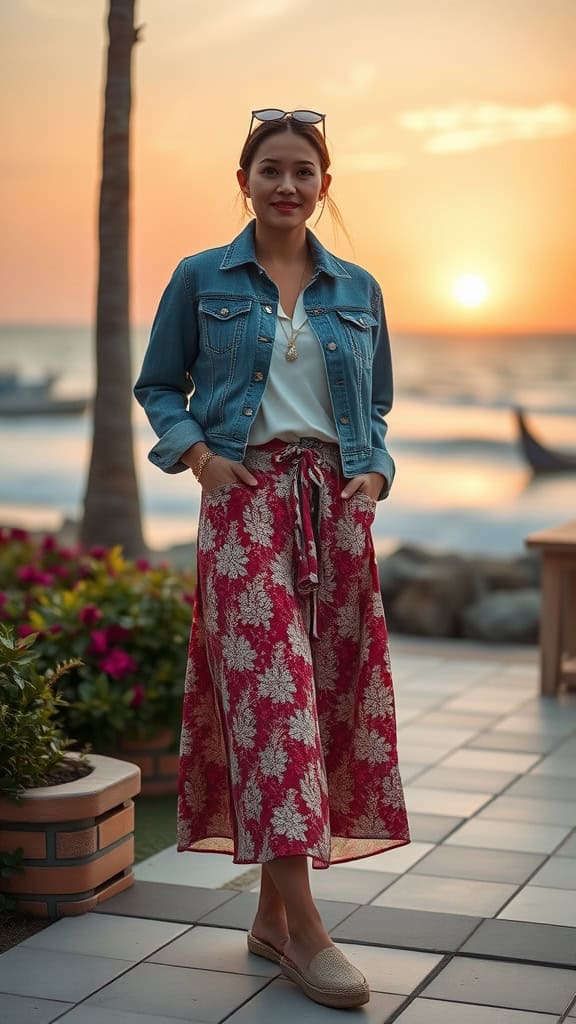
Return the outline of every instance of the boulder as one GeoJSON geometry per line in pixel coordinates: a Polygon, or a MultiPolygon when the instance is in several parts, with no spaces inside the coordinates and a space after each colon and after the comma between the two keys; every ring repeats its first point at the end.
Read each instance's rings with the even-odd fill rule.
{"type": "Polygon", "coordinates": [[[391,628],[401,632],[427,636],[445,637],[458,635],[460,614],[463,607],[477,599],[481,592],[481,581],[465,560],[456,556],[449,555],[436,558],[425,566],[421,566],[416,577],[406,582],[399,592],[386,604],[387,616],[391,628]]]}
{"type": "Polygon", "coordinates": [[[477,573],[483,578],[487,590],[516,590],[537,587],[540,581],[540,560],[537,554],[530,554],[513,558],[503,558],[478,556],[471,559],[471,564],[477,573]]]}
{"type": "Polygon", "coordinates": [[[504,591],[495,590],[484,595],[463,610],[461,616],[461,634],[470,639],[493,642],[526,643],[536,643],[538,639],[540,617],[541,591],[533,586],[522,589],[504,591]]]}

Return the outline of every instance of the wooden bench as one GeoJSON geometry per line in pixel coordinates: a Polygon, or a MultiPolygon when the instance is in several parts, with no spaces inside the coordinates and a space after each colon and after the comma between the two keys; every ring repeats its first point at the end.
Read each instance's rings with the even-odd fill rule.
{"type": "Polygon", "coordinates": [[[559,526],[542,530],[529,535],[525,540],[526,546],[540,551],[542,558],[542,606],[540,627],[541,695],[556,695],[562,682],[574,685],[576,681],[576,519],[559,526]]]}

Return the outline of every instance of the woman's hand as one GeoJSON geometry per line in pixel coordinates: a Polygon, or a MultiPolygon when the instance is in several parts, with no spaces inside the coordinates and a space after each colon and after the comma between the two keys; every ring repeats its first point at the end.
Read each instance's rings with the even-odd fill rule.
{"type": "Polygon", "coordinates": [[[207,493],[224,484],[239,482],[251,486],[256,486],[259,482],[242,463],[223,457],[215,455],[208,462],[202,472],[200,481],[203,491],[207,493]]]}
{"type": "Polygon", "coordinates": [[[350,497],[357,492],[364,493],[376,501],[386,481],[385,475],[375,472],[369,472],[371,473],[361,474],[347,481],[346,485],[340,495],[346,499],[350,497]]]}

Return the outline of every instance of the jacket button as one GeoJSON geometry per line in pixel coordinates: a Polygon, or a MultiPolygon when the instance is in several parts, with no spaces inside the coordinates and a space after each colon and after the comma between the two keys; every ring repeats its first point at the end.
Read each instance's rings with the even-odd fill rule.
{"type": "Polygon", "coordinates": [[[226,307],[222,307],[220,310],[220,314],[222,315],[226,315],[229,313],[229,309],[226,307]]]}
{"type": "Polygon", "coordinates": [[[326,346],[329,351],[333,351],[337,349],[337,345],[334,341],[330,341],[326,346]]]}
{"type": "Polygon", "coordinates": [[[345,425],[349,423],[349,418],[345,416],[341,416],[340,418],[340,422],[345,425]]]}
{"type": "Polygon", "coordinates": [[[273,311],[272,307],[269,305],[265,305],[264,307],[264,311],[269,314],[271,314],[273,311]]]}
{"type": "Polygon", "coordinates": [[[257,382],[263,381],[264,377],[264,376],[263,372],[259,371],[256,371],[253,375],[253,380],[257,382]]]}
{"type": "Polygon", "coordinates": [[[253,414],[253,409],[250,407],[245,407],[243,410],[243,415],[248,416],[252,416],[253,414]]]}

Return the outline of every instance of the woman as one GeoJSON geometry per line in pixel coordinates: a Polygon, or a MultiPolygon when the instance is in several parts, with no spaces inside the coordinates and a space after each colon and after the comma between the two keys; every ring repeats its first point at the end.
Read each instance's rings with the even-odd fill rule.
{"type": "Polygon", "coordinates": [[[393,402],[389,342],[380,287],[366,270],[332,256],[305,225],[320,203],[332,205],[323,114],[274,110],[254,111],[237,174],[242,196],[251,201],[255,217],[230,245],[195,254],[179,263],[162,298],[135,393],[159,438],[149,458],[166,472],[193,471],[202,488],[197,550],[198,580],[184,698],[178,819],[178,850],[233,852],[235,863],[261,863],[260,903],[247,941],[251,951],[276,962],[312,999],[330,1006],[357,1006],[370,998],[366,981],[329,939],[311,895],[307,859],[317,868],[374,854],[410,842],[396,755],[396,726],[385,622],[370,530],[377,502],[389,493],[395,467],[385,445],[385,415],[393,402]]]}

